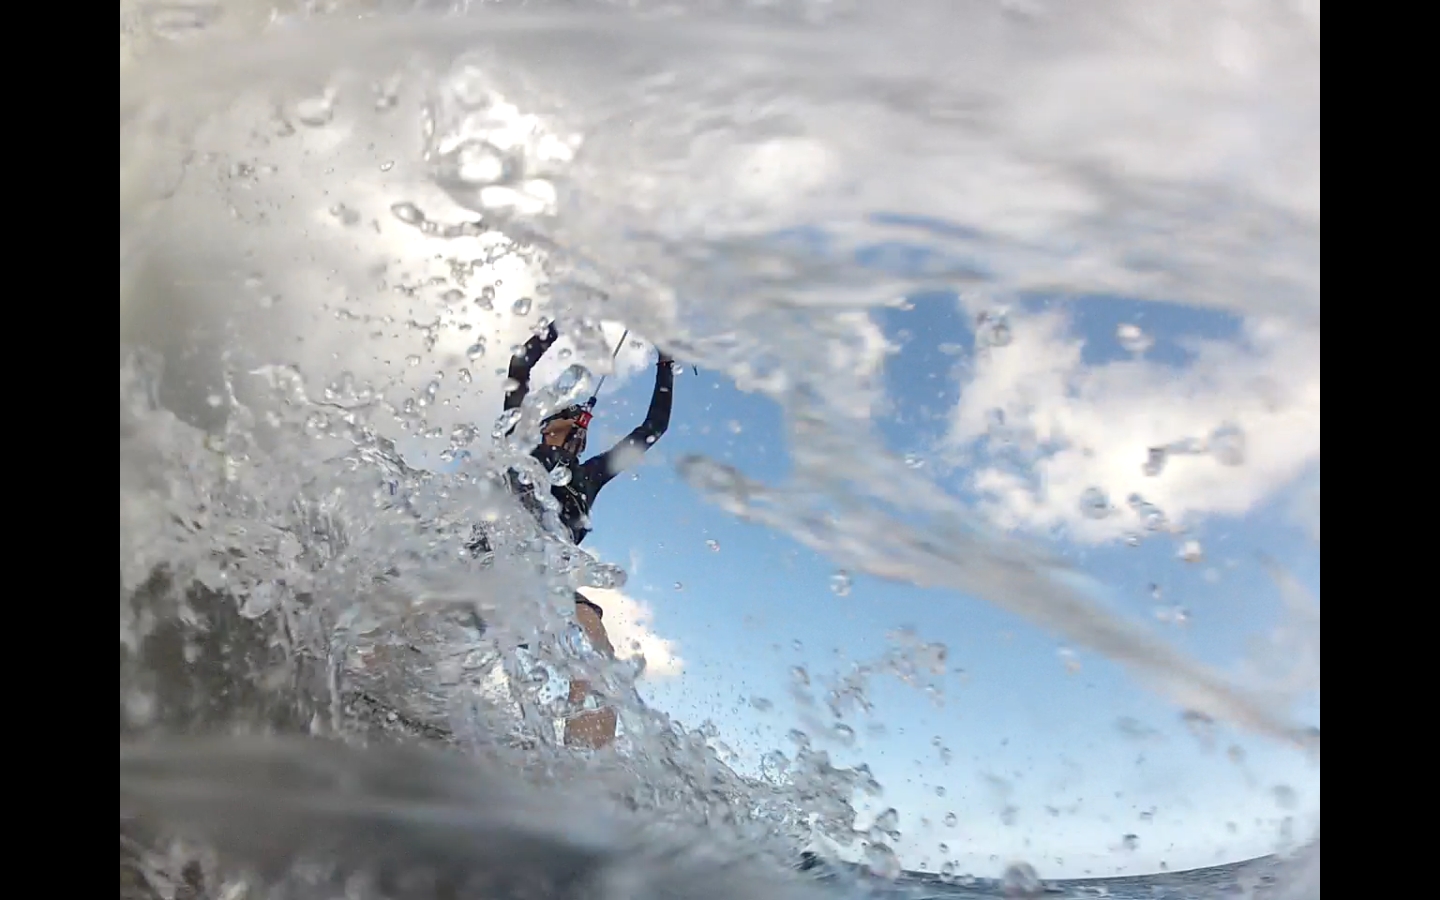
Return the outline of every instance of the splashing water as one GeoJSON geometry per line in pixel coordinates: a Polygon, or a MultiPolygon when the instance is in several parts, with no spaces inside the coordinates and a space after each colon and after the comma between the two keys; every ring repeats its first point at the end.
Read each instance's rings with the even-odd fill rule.
{"type": "MultiPolygon", "coordinates": [[[[1279,636],[1293,665],[1232,679],[1106,609],[1097,587],[1033,544],[996,533],[878,438],[873,422],[884,397],[873,315],[920,288],[984,289],[975,340],[997,361],[1017,340],[1007,309],[1027,292],[1110,293],[1273,316],[1319,333],[1318,5],[1274,1],[1185,8],[1116,1],[1099,4],[778,4],[767,12],[719,2],[682,11],[543,4],[357,17],[344,7],[271,20],[258,6],[206,4],[176,21],[121,4],[121,813],[189,829],[228,855],[223,866],[195,850],[212,897],[251,877],[318,892],[321,881],[359,894],[433,896],[442,884],[506,896],[809,897],[816,889],[766,865],[724,866],[725,853],[783,860],[816,835],[843,842],[871,778],[806,745],[749,779],[720,763],[708,734],[688,731],[638,700],[635,668],[601,659],[571,637],[570,599],[577,588],[623,586],[626,573],[567,543],[548,489],[571,478],[528,457],[544,417],[585,397],[610,355],[598,323],[618,321],[779,404],[792,437],[790,481],[767,486],[711,458],[679,460],[680,476],[723,509],[784,531],[845,567],[830,588],[847,596],[853,572],[966,591],[1124,665],[1202,722],[1225,721],[1286,742],[1312,740],[1287,715],[1289,698],[1318,685],[1318,615],[1285,577],[1294,623],[1279,636]],[[476,422],[448,389],[490,373],[540,315],[594,330],[564,372],[493,422],[476,422]],[[621,712],[618,752],[591,758],[564,748],[555,723],[573,712],[554,681],[581,676],[621,712]],[[212,729],[313,735],[326,743],[141,743],[154,733],[212,729]],[[418,737],[470,755],[479,769],[461,774],[451,759],[365,755],[357,746],[418,737]],[[402,444],[468,457],[465,469],[431,473],[407,461],[402,444]],[[643,810],[640,823],[596,824],[595,809],[643,810]],[[561,811],[543,797],[555,787],[592,795],[561,811]],[[508,476],[535,489],[539,516],[509,491],[508,476]],[[246,302],[257,267],[273,304],[246,302]],[[307,882],[308,856],[328,852],[330,869],[307,882]],[[490,549],[472,552],[478,522],[490,549]]],[[[882,668],[920,684],[943,650],[909,637],[882,668]]],[[[1203,443],[1211,458],[1236,470],[1258,449],[1227,420],[1203,443]]],[[[1169,526],[1159,505],[1135,493],[1128,507],[1153,532],[1169,526]]],[[[832,691],[833,706],[863,702],[864,665],[832,691]]],[[[1078,499],[1087,520],[1119,513],[1099,486],[1078,499]]],[[[899,868],[888,843],[875,839],[866,859],[884,875],[899,868]]],[[[1294,890],[1318,892],[1318,843],[1294,890]]],[[[1142,473],[1159,481],[1168,459],[1159,448],[1142,473]]],[[[1138,329],[1120,338],[1136,354],[1149,342],[1138,329]]]]}

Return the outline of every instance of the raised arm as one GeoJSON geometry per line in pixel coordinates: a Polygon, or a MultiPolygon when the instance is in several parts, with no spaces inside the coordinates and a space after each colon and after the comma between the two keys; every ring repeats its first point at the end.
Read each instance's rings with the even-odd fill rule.
{"type": "Polygon", "coordinates": [[[585,466],[595,474],[595,491],[626,467],[632,464],[662,436],[668,428],[672,409],[674,360],[662,352],[656,364],[655,384],[645,420],[612,448],[586,462],[585,466]]]}
{"type": "Polygon", "coordinates": [[[531,337],[526,343],[520,353],[512,356],[509,365],[508,376],[514,387],[506,392],[502,409],[508,410],[520,407],[529,390],[529,381],[532,368],[558,337],[555,327],[552,322],[545,332],[531,337]]]}

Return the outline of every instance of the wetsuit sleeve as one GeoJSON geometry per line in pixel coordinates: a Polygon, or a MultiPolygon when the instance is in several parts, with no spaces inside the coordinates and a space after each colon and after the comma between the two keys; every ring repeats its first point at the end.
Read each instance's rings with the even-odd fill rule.
{"type": "Polygon", "coordinates": [[[663,356],[656,366],[655,384],[645,420],[608,451],[587,461],[584,466],[592,472],[595,492],[628,465],[633,463],[668,430],[671,415],[673,392],[673,361],[663,356]]]}
{"type": "Polygon", "coordinates": [[[555,341],[558,336],[553,322],[544,333],[533,336],[527,341],[520,353],[512,356],[509,364],[508,377],[515,385],[514,389],[507,392],[504,398],[503,409],[508,410],[520,407],[529,390],[529,381],[532,368],[555,341]]]}

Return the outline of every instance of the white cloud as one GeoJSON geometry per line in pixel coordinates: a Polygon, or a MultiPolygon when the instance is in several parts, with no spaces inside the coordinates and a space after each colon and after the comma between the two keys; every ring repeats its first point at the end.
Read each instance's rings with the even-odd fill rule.
{"type": "Polygon", "coordinates": [[[679,655],[674,641],[659,636],[651,627],[652,611],[645,604],[618,591],[589,587],[580,591],[604,610],[603,622],[618,657],[624,659],[643,657],[645,661],[644,678],[657,679],[677,676],[683,671],[684,661],[679,655]]]}
{"type": "Polygon", "coordinates": [[[980,508],[1003,528],[1042,531],[1063,525],[1078,540],[1101,541],[1144,527],[1142,516],[1126,502],[1135,493],[1161,510],[1172,526],[1189,524],[1209,514],[1242,515],[1318,466],[1320,449],[1320,370],[1318,330],[1274,320],[1247,320],[1237,341],[1194,341],[1192,360],[1182,369],[1140,358],[1090,366],[1082,361],[1083,340],[1071,332],[1066,316],[1055,312],[1010,313],[1011,343],[982,352],[964,385],[951,425],[952,445],[973,464],[971,485],[981,496],[980,508]],[[1237,465],[1225,465],[1220,452],[1209,452],[1217,429],[1234,426],[1243,436],[1243,460],[1237,465]],[[1092,487],[1103,491],[1113,509],[1101,519],[1082,513],[1082,500],[1092,487]],[[1158,475],[1144,472],[1151,447],[1172,447],[1158,475]]]}

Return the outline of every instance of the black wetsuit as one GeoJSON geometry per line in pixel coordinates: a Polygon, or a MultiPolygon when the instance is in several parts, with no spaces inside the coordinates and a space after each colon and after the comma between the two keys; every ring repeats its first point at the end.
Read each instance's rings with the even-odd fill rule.
{"type": "MultiPolygon", "coordinates": [[[[589,512],[600,490],[626,466],[632,464],[664,434],[668,427],[671,414],[673,394],[673,363],[663,356],[656,368],[655,384],[647,413],[643,422],[609,450],[577,464],[560,449],[542,444],[530,452],[548,472],[560,465],[568,465],[572,477],[566,485],[552,487],[552,493],[560,505],[560,517],[577,546],[589,532],[589,512]]],[[[528,392],[531,369],[558,337],[553,324],[544,333],[533,337],[525,344],[522,352],[511,359],[508,374],[514,385],[503,401],[505,410],[519,408],[528,392]]]]}

